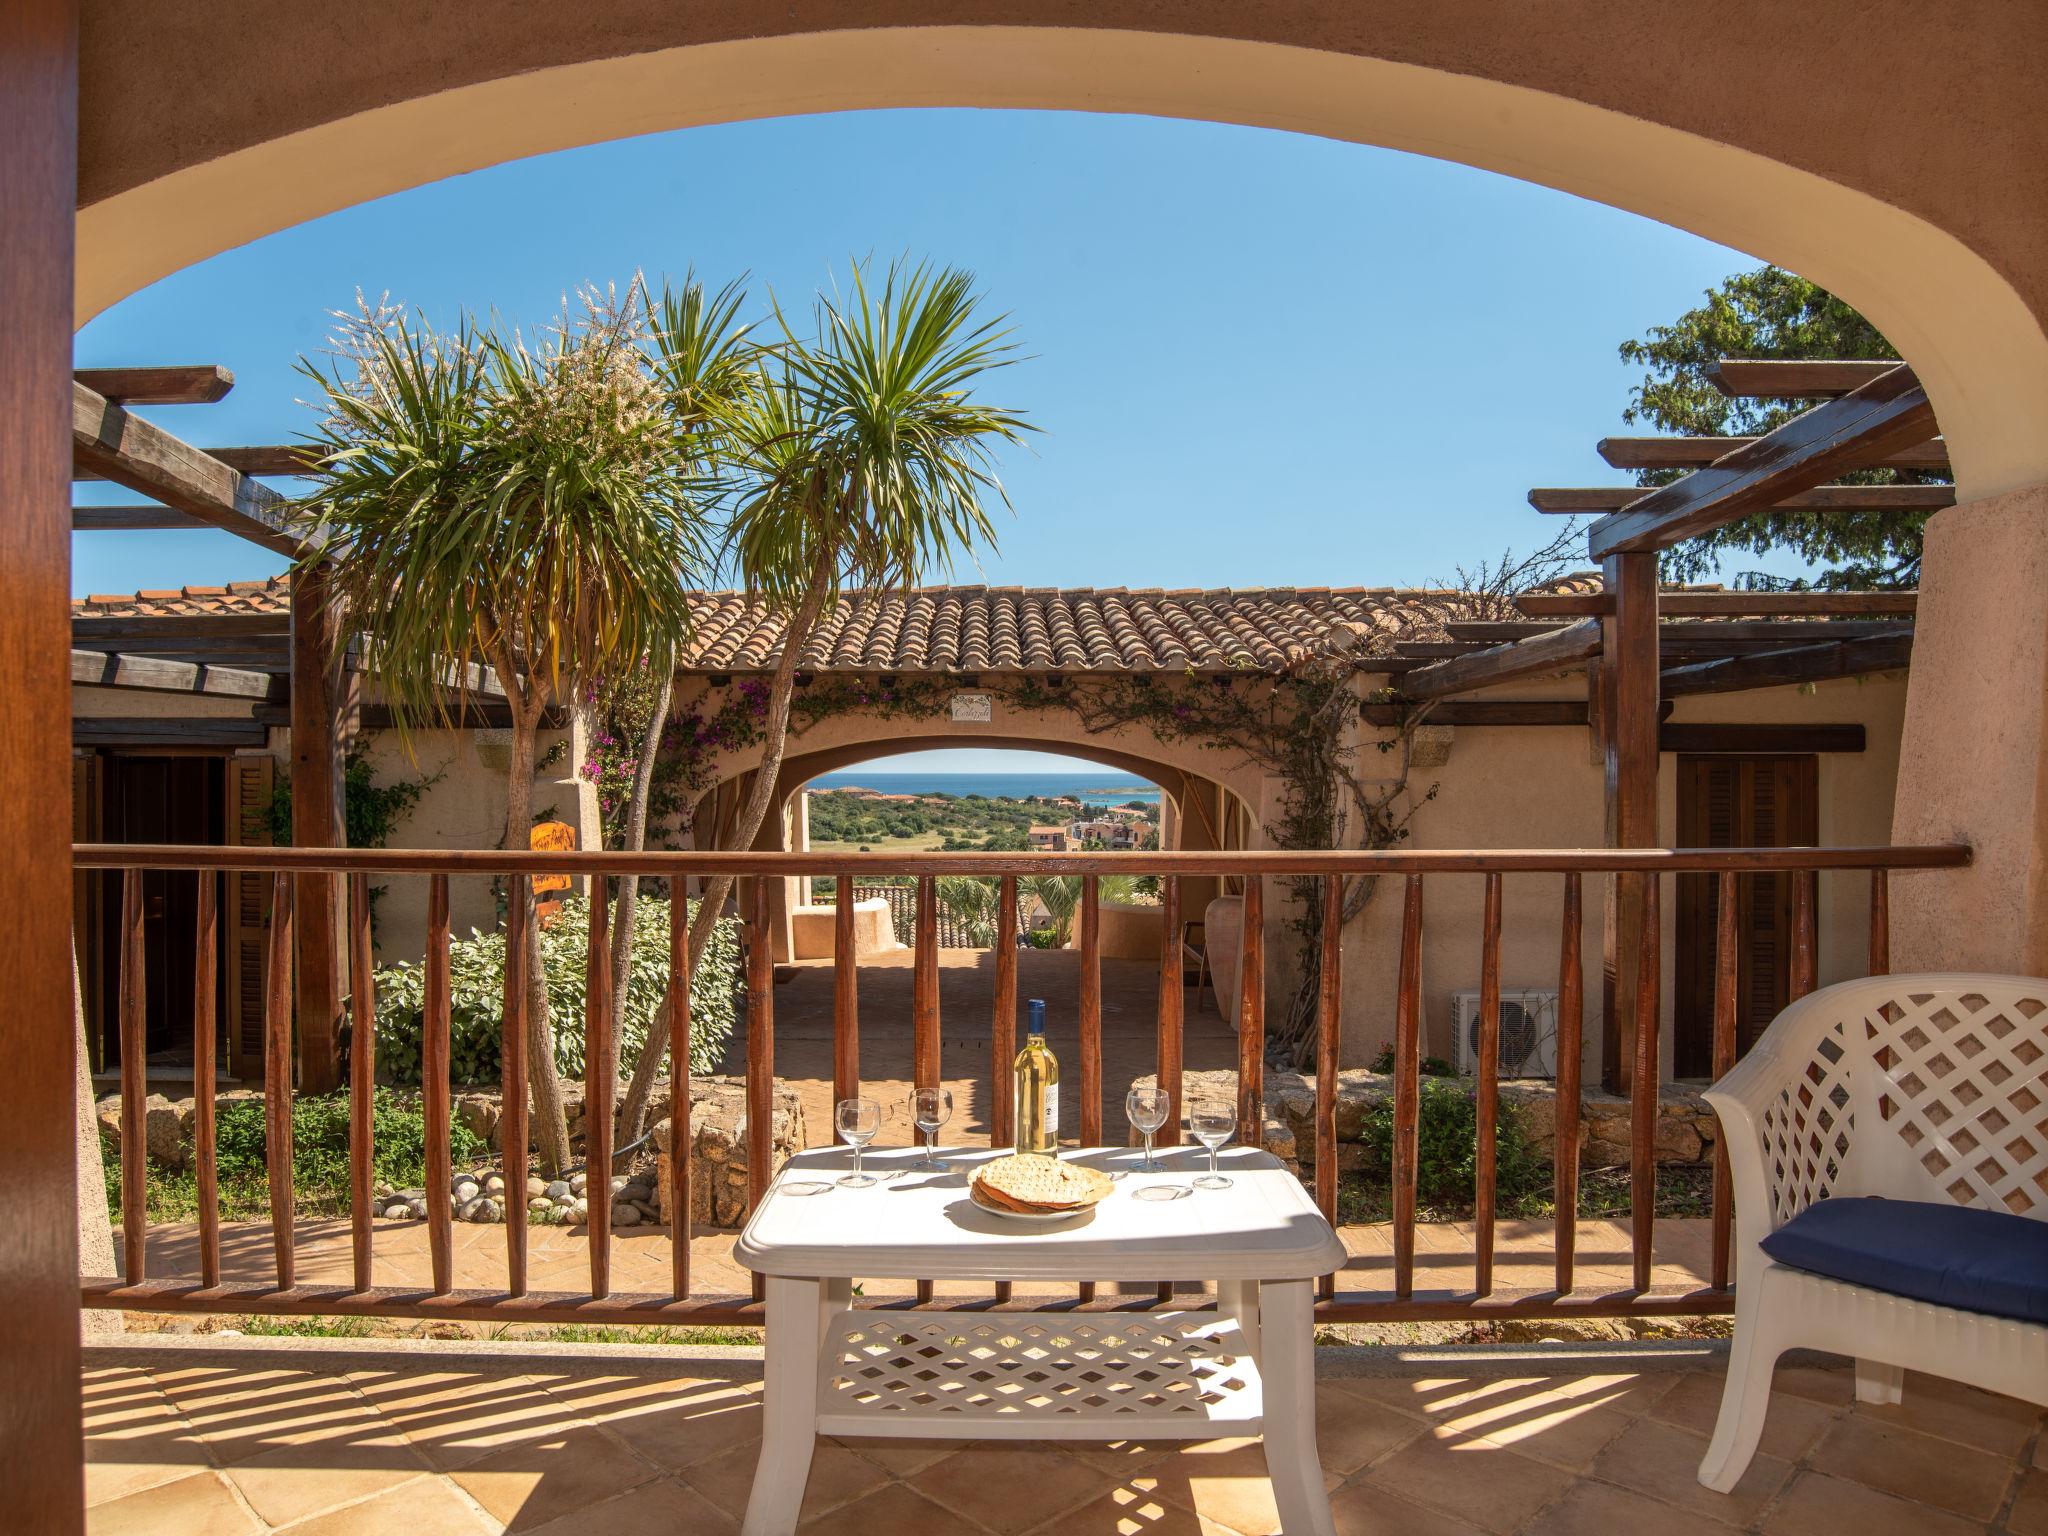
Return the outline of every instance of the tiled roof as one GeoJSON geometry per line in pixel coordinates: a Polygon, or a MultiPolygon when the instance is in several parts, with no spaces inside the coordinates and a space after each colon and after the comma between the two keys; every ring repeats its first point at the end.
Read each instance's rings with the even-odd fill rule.
{"type": "Polygon", "coordinates": [[[146,589],[127,595],[93,595],[72,602],[73,617],[157,617],[220,614],[285,614],[289,612],[289,583],[287,577],[279,576],[260,581],[235,582],[224,586],[191,586],[169,589],[146,589]]]}
{"type": "MultiPolygon", "coordinates": [[[[1015,670],[1152,672],[1249,670],[1277,673],[1322,651],[1381,652],[1402,638],[1420,638],[1457,608],[1458,594],[1433,591],[1362,588],[1128,590],[950,586],[846,593],[813,631],[799,664],[808,671],[994,672],[1015,670]]],[[[756,596],[731,591],[698,593],[693,599],[696,633],[681,666],[697,672],[749,672],[773,669],[779,654],[784,621],[756,596]]],[[[289,612],[289,582],[278,576],[267,581],[94,596],[72,603],[74,617],[132,617],[289,612]]]]}
{"type": "MultiPolygon", "coordinates": [[[[1366,588],[1211,590],[1000,588],[962,586],[846,593],[810,635],[798,664],[809,671],[1078,671],[1282,670],[1341,640],[1347,648],[1401,637],[1420,617],[1422,593],[1366,588]]],[[[734,591],[699,595],[695,640],[684,657],[683,668],[698,671],[758,671],[773,668],[780,652],[783,621],[757,598],[734,591]]]]}

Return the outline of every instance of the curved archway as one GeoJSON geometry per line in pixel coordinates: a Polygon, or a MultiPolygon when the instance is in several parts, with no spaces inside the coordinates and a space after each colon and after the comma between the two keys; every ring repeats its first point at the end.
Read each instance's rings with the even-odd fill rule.
{"type": "MultiPolygon", "coordinates": [[[[1609,103],[1641,101],[1644,50],[1675,48],[1697,30],[1678,7],[1609,34],[1587,21],[1574,67],[1530,56],[1518,26],[1427,13],[1380,19],[1370,44],[1309,17],[1146,8],[1119,31],[1114,13],[1078,27],[1025,11],[1018,26],[956,26],[942,3],[907,4],[906,25],[733,38],[679,14],[660,22],[598,0],[566,32],[554,14],[507,13],[487,50],[450,14],[390,16],[375,59],[309,80],[291,41],[217,17],[173,16],[162,36],[134,26],[103,53],[87,49],[78,241],[80,311],[88,315],[154,279],[233,245],[378,195],[543,151],[696,124],[807,112],[902,106],[1003,106],[1134,112],[1282,128],[1447,158],[1575,193],[1700,233],[1811,276],[1865,311],[1916,366],[1936,403],[1965,500],[2048,477],[2048,338],[2034,309],[2000,270],[1941,223],[1849,182],[1859,157],[1830,144],[1840,180],[1792,165],[1799,120],[1779,117],[1768,131],[1697,100],[1660,122],[1655,95],[1635,114],[1609,103]],[[167,57],[208,78],[228,59],[278,80],[276,93],[238,81],[203,133],[151,131],[153,119],[193,104],[190,82],[165,80],[167,57]],[[121,114],[94,112],[100,99],[121,100],[121,114]]],[[[1809,131],[1855,132],[1820,115],[1809,131]]]]}

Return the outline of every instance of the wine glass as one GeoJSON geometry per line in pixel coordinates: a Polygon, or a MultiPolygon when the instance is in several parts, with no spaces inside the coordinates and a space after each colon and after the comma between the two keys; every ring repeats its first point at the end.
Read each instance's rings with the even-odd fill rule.
{"type": "Polygon", "coordinates": [[[840,1138],[854,1149],[854,1171],[836,1180],[838,1186],[850,1188],[871,1187],[877,1183],[877,1178],[862,1171],[861,1162],[862,1149],[875,1137],[880,1127],[880,1109],[874,1100],[856,1097],[839,1101],[835,1108],[835,1125],[840,1138]]]}
{"type": "Polygon", "coordinates": [[[1193,1187],[1214,1190],[1231,1187],[1232,1180],[1218,1171],[1218,1153],[1220,1148],[1231,1139],[1236,1129],[1236,1111],[1234,1105],[1223,1101],[1207,1101],[1196,1104],[1189,1114],[1189,1131],[1209,1152],[1209,1172],[1192,1180],[1193,1187]]]}
{"type": "Polygon", "coordinates": [[[1133,1086],[1127,1094],[1126,1103],[1127,1116],[1132,1126],[1141,1132],[1144,1139],[1144,1159],[1139,1171],[1150,1173],[1161,1171],[1154,1157],[1153,1144],[1154,1134],[1165,1124],[1170,1112],[1170,1095],[1159,1087],[1133,1086]]]}
{"type": "Polygon", "coordinates": [[[917,1089],[913,1094],[912,1105],[915,1124],[925,1139],[924,1157],[915,1166],[924,1171],[943,1171],[944,1165],[936,1158],[935,1141],[937,1132],[950,1118],[953,1107],[952,1094],[943,1087],[917,1089]]]}

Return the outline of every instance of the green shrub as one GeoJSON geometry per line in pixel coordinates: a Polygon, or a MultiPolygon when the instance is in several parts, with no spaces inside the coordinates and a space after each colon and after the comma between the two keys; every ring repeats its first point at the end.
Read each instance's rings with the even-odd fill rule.
{"type": "MultiPolygon", "coordinates": [[[[1473,1202],[1476,1170],[1477,1116],[1471,1081],[1427,1076],[1419,1082],[1417,1201],[1428,1207],[1469,1209],[1473,1202]]],[[[1547,1185],[1549,1172],[1522,1127],[1515,1107],[1502,1103],[1497,1120],[1495,1161],[1497,1202],[1507,1207],[1547,1185]]],[[[1390,1099],[1366,1114],[1361,1139],[1371,1163],[1380,1170],[1392,1170],[1395,1109],[1390,1099]]]]}
{"type": "MultiPolygon", "coordinates": [[[[475,933],[451,944],[451,1076],[458,1085],[497,1084],[500,1074],[504,937],[501,932],[475,933]]],[[[555,924],[542,933],[541,946],[558,1067],[567,1075],[580,1076],[584,1069],[584,1017],[588,931],[587,901],[566,900],[555,924]]],[[[738,924],[721,919],[691,980],[691,1071],[712,1070],[733,1027],[739,971],[738,924]]],[[[628,989],[621,1015],[619,1054],[623,1065],[636,1060],[667,987],[670,901],[643,894],[636,909],[628,989]]],[[[420,1036],[424,1003],[424,971],[420,964],[405,963],[377,969],[375,1007],[377,1069],[380,1080],[403,1084],[420,1082],[420,1036]]]]}
{"type": "MultiPolygon", "coordinates": [[[[1425,1055],[1419,1060],[1418,1068],[1420,1076],[1446,1078],[1457,1075],[1454,1066],[1444,1059],[1425,1055]]],[[[1368,1070],[1382,1075],[1391,1074],[1395,1066],[1395,1053],[1392,1044],[1383,1044],[1379,1054],[1368,1064],[1368,1070]]]]}

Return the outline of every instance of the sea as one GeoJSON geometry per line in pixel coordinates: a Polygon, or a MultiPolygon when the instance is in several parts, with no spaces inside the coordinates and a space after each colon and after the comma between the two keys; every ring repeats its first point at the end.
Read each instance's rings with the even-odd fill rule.
{"type": "Polygon", "coordinates": [[[815,790],[864,788],[887,794],[943,794],[959,797],[974,796],[1016,798],[1073,796],[1090,805],[1113,805],[1136,801],[1156,803],[1162,794],[1159,786],[1109,770],[1094,774],[1058,773],[869,773],[856,768],[822,775],[807,786],[815,790]]]}

